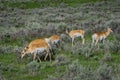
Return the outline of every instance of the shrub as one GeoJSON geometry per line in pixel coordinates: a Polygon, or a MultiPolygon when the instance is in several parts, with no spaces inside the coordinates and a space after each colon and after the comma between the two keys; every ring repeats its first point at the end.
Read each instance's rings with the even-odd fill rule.
{"type": "Polygon", "coordinates": [[[14,64],[11,64],[7,66],[9,74],[11,72],[17,72],[18,70],[15,66],[14,68],[14,64]]]}
{"type": "Polygon", "coordinates": [[[69,60],[66,55],[62,54],[58,54],[60,55],[57,55],[54,62],[53,61],[53,65],[57,66],[58,65],[62,65],[70,63],[69,62],[69,60]]]}
{"type": "Polygon", "coordinates": [[[110,53],[105,53],[105,54],[103,58],[104,61],[111,61],[112,59],[112,57],[110,53]]]}
{"type": "Polygon", "coordinates": [[[86,58],[87,58],[91,57],[94,53],[95,50],[94,47],[91,47],[91,44],[87,43],[86,42],[83,46],[81,43],[77,42],[73,48],[73,54],[80,54],[84,56],[86,58]]]}
{"type": "Polygon", "coordinates": [[[109,48],[110,46],[109,50],[113,53],[119,53],[120,51],[120,42],[118,41],[112,41],[110,45],[109,43],[109,48]]]}
{"type": "Polygon", "coordinates": [[[89,69],[87,69],[81,65],[80,66],[77,60],[75,61],[70,65],[68,67],[65,75],[64,76],[64,80],[91,80],[93,76],[93,72],[89,69]]]}
{"type": "Polygon", "coordinates": [[[113,80],[120,80],[120,64],[118,64],[114,65],[115,69],[114,67],[114,73],[116,74],[113,74],[113,80]]]}
{"type": "Polygon", "coordinates": [[[69,36],[65,34],[61,34],[60,36],[62,41],[62,43],[70,42],[70,37],[69,36]]]}
{"type": "Polygon", "coordinates": [[[33,75],[36,73],[34,72],[38,72],[38,70],[40,67],[39,63],[37,61],[33,61],[29,63],[25,66],[25,70],[26,68],[28,72],[33,75]]]}
{"type": "Polygon", "coordinates": [[[10,53],[13,52],[13,46],[0,46],[0,53],[2,54],[6,53],[10,53]]]}
{"type": "Polygon", "coordinates": [[[81,65],[80,66],[77,59],[76,61],[75,61],[67,67],[66,72],[62,75],[58,76],[60,77],[55,78],[51,76],[50,79],[47,80],[49,80],[53,79],[54,80],[59,80],[57,79],[62,80],[93,80],[93,71],[92,73],[91,69],[88,69],[84,67],[81,65]]]}
{"type": "Polygon", "coordinates": [[[119,34],[115,34],[114,36],[116,40],[116,41],[120,41],[120,39],[119,34]]]}
{"type": "Polygon", "coordinates": [[[0,80],[6,80],[6,79],[2,74],[0,71],[0,80]]]}
{"type": "Polygon", "coordinates": [[[97,79],[98,80],[112,80],[112,67],[107,65],[108,64],[101,64],[97,70],[95,75],[97,79]]]}
{"type": "Polygon", "coordinates": [[[7,71],[8,69],[9,68],[4,65],[2,65],[4,64],[0,62],[0,71],[2,72],[3,71],[7,71]]]}

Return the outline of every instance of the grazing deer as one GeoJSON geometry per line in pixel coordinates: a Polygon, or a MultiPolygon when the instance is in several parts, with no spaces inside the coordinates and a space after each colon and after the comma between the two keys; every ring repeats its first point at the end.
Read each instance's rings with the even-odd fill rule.
{"type": "Polygon", "coordinates": [[[54,35],[49,38],[52,44],[57,46],[58,48],[60,45],[60,40],[61,42],[60,36],[56,35],[54,35]]]}
{"type": "Polygon", "coordinates": [[[84,30],[73,30],[69,32],[66,30],[66,32],[72,39],[72,47],[73,45],[74,39],[78,37],[81,37],[82,39],[82,44],[86,43],[85,42],[84,35],[84,30]]]}
{"type": "Polygon", "coordinates": [[[37,54],[41,53],[46,52],[46,54],[44,59],[45,61],[47,57],[49,54],[50,60],[51,62],[51,52],[50,54],[51,47],[49,43],[50,43],[50,40],[46,38],[42,39],[38,39],[34,40],[31,42],[30,43],[27,47],[25,47],[21,54],[21,59],[27,54],[34,54],[34,55],[33,59],[36,59],[36,56],[40,62],[41,62],[41,61],[38,55],[37,54]]]}
{"type": "Polygon", "coordinates": [[[109,37],[110,32],[114,32],[110,29],[112,28],[107,28],[105,32],[97,32],[92,35],[92,44],[96,43],[95,44],[95,46],[98,42],[99,41],[100,41],[104,43],[104,41],[107,37],[108,35],[109,37]]]}

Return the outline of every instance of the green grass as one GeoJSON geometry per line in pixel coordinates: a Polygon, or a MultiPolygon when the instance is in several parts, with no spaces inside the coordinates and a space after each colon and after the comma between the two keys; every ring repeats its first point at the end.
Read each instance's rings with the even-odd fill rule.
{"type": "MultiPolygon", "coordinates": [[[[25,59],[23,59],[24,61],[18,62],[17,57],[14,53],[7,53],[5,54],[0,54],[0,61],[5,67],[6,65],[7,70],[3,70],[3,74],[7,79],[12,80],[17,80],[15,79],[19,80],[23,79],[28,80],[34,80],[32,79],[36,80],[40,79],[38,80],[42,80],[46,78],[48,77],[46,76],[53,74],[51,75],[56,75],[55,71],[57,71],[57,68],[55,66],[51,66],[51,64],[48,60],[48,62],[45,62],[39,63],[41,67],[37,72],[38,73],[34,73],[37,75],[32,76],[27,72],[29,71],[24,71],[24,69],[22,69],[26,66],[27,62],[26,64],[23,62],[27,60],[25,59]],[[9,70],[12,66],[13,70],[9,71],[9,70]]],[[[57,66],[61,68],[61,71],[64,71],[65,70],[65,66],[64,65],[62,66],[57,66]]]]}
{"type": "Polygon", "coordinates": [[[34,8],[41,8],[50,6],[51,7],[57,7],[62,3],[64,3],[68,5],[66,6],[76,7],[84,3],[87,3],[92,2],[90,3],[95,2],[106,1],[104,0],[44,0],[46,1],[37,2],[33,1],[21,3],[19,2],[14,3],[6,2],[0,3],[2,4],[7,7],[7,6],[10,7],[25,8],[23,9],[34,8]]]}
{"type": "MultiPolygon", "coordinates": [[[[52,64],[54,61],[54,60],[51,62],[47,61],[45,62],[44,60],[42,63],[38,63],[40,64],[40,67],[38,71],[34,73],[36,74],[32,76],[31,75],[29,72],[29,71],[24,70],[24,68],[27,64],[31,62],[32,59],[29,59],[27,55],[22,61],[18,61],[20,60],[16,58],[19,57],[14,53],[6,53],[4,54],[0,54],[0,63],[2,63],[5,67],[6,65],[5,69],[6,67],[5,71],[3,68],[3,74],[6,79],[13,80],[17,80],[15,79],[19,80],[23,79],[28,80],[42,80],[47,78],[49,76],[47,75],[57,76],[58,74],[54,73],[57,71],[61,73],[62,75],[65,72],[66,68],[68,65],[68,64],[62,65],[55,67],[57,66],[52,66],[52,64]]],[[[63,51],[58,51],[55,56],[55,57],[60,54],[65,54],[70,61],[70,65],[73,61],[78,60],[79,64],[87,68],[87,67],[91,67],[93,69],[97,69],[99,67],[100,63],[101,62],[103,58],[105,53],[102,52],[104,51],[96,51],[96,55],[95,53],[92,57],[88,58],[86,58],[82,55],[76,54],[71,54],[71,52],[69,51],[65,51],[65,50],[63,51]],[[97,61],[96,59],[95,57],[97,57],[97,61]]],[[[115,65],[119,64],[120,60],[120,54],[112,54],[112,61],[106,61],[104,62],[114,67],[115,69],[115,65]]],[[[22,43],[19,39],[11,43],[9,42],[3,45],[8,45],[17,46],[15,45],[21,46],[21,42],[22,43]]],[[[89,34],[88,36],[85,37],[87,41],[88,42],[86,43],[91,42],[91,38],[89,34]]],[[[106,39],[109,40],[113,40],[115,39],[111,36],[110,36],[106,39]]],[[[34,38],[32,38],[28,40],[28,42],[32,40],[34,38]]],[[[68,45],[71,43],[67,42],[67,46],[68,45]]],[[[77,40],[81,42],[81,39],[79,39],[77,40]]]]}
{"type": "MultiPolygon", "coordinates": [[[[7,80],[43,80],[47,78],[48,78],[49,74],[51,76],[55,76],[55,77],[65,73],[66,69],[73,61],[78,60],[79,64],[86,68],[89,67],[93,69],[97,69],[102,61],[105,54],[103,51],[98,51],[96,51],[94,55],[92,57],[86,58],[82,55],[76,54],[71,54],[71,52],[70,51],[62,50],[63,51],[58,51],[54,57],[55,57],[60,54],[63,54],[71,61],[67,64],[62,65],[54,66],[51,64],[54,63],[55,60],[52,60],[52,62],[46,61],[44,61],[40,63],[37,63],[41,66],[40,67],[34,74],[35,75],[31,75],[29,71],[25,68],[31,61],[32,63],[32,59],[29,59],[31,58],[27,56],[23,59],[22,60],[18,59],[18,55],[15,54],[17,53],[9,53],[1,54],[0,52],[0,62],[3,66],[2,69],[0,64],[0,71],[2,71],[2,73],[7,80]]],[[[4,6],[13,7],[22,8],[26,9],[30,8],[30,9],[47,7],[49,6],[53,7],[57,7],[61,4],[59,3],[63,3],[67,4],[67,6],[75,7],[79,6],[84,3],[100,1],[105,1],[103,0],[55,0],[55,2],[51,2],[50,0],[46,0],[46,1],[39,3],[41,2],[34,2],[16,3],[11,3],[7,2],[1,3],[0,4],[4,4],[4,6]]],[[[7,46],[9,45],[15,47],[13,46],[18,46],[22,47],[24,45],[22,41],[22,39],[17,39],[10,42],[9,38],[5,38],[4,40],[0,42],[0,45],[3,46],[7,46]]],[[[111,53],[112,57],[112,60],[110,61],[103,61],[106,63],[112,66],[114,70],[116,67],[116,65],[120,63],[120,54],[118,53],[111,53]]],[[[91,34],[86,34],[85,38],[87,43],[91,43],[91,34]]],[[[92,18],[94,18],[95,21],[97,17],[93,17],[89,16],[91,17],[87,17],[83,20],[79,20],[85,22],[85,20],[92,18]]],[[[113,35],[109,36],[108,36],[107,40],[111,41],[114,40],[114,37],[112,37],[113,35]]],[[[36,38],[34,37],[26,39],[26,40],[28,43],[34,39],[36,38]]],[[[67,44],[69,48],[71,45],[69,41],[67,44]]],[[[81,38],[75,41],[82,41],[81,38]]],[[[102,45],[102,50],[103,50],[103,46],[102,45]]]]}
{"type": "MultiPolygon", "coordinates": [[[[29,61],[27,59],[29,58],[24,58],[23,60],[19,62],[16,55],[13,53],[8,53],[4,54],[0,54],[0,61],[5,67],[6,65],[7,70],[3,70],[3,75],[7,78],[5,79],[13,80],[17,80],[15,79],[19,80],[23,79],[28,80],[42,80],[47,78],[49,76],[47,75],[57,76],[57,73],[54,72],[59,71],[61,72],[61,74],[65,72],[67,65],[54,66],[51,65],[54,60],[51,62],[47,61],[47,62],[42,61],[44,62],[38,64],[40,64],[40,67],[38,71],[34,73],[36,74],[32,76],[31,76],[29,72],[25,70],[24,71],[24,67],[31,61],[27,62],[29,61]]],[[[87,59],[82,55],[72,54],[68,52],[70,51],[64,53],[68,58],[69,60],[70,58],[70,63],[72,63],[72,61],[77,60],[79,61],[79,64],[83,65],[85,67],[92,67],[92,69],[94,69],[98,68],[99,64],[100,66],[100,61],[101,61],[104,55],[103,53],[98,53],[94,55],[94,56],[89,58],[87,59]],[[94,59],[94,57],[95,56],[99,57],[98,58],[98,60],[94,59]]],[[[112,61],[105,62],[108,63],[110,65],[112,65],[114,67],[115,64],[119,64],[120,60],[120,54],[112,54],[112,61]]],[[[60,55],[62,53],[61,51],[60,55]]]]}
{"type": "Polygon", "coordinates": [[[5,45],[17,46],[22,46],[22,41],[18,39],[14,40],[9,40],[11,39],[7,38],[4,40],[0,41],[0,45],[7,46],[5,45]]]}

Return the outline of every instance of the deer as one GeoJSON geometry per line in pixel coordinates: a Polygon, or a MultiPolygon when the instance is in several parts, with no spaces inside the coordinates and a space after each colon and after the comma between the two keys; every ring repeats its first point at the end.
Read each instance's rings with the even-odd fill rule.
{"type": "Polygon", "coordinates": [[[51,52],[50,54],[51,47],[49,43],[50,43],[50,40],[48,38],[44,38],[42,39],[36,39],[30,42],[28,46],[25,47],[21,53],[21,60],[25,55],[30,54],[34,54],[33,60],[34,59],[35,61],[36,57],[41,63],[41,60],[38,55],[39,54],[45,52],[46,52],[46,54],[44,58],[45,62],[47,57],[49,54],[50,62],[51,60],[51,52]]]}
{"type": "Polygon", "coordinates": [[[52,45],[56,45],[58,48],[60,46],[60,42],[61,42],[60,36],[56,35],[51,35],[53,36],[49,37],[50,40],[52,45]]]}
{"type": "Polygon", "coordinates": [[[93,44],[97,45],[98,43],[98,41],[100,41],[104,44],[105,39],[109,36],[110,32],[114,32],[110,29],[112,28],[107,27],[106,31],[102,32],[97,32],[92,35],[92,44],[93,44]]]}
{"type": "Polygon", "coordinates": [[[85,40],[84,35],[85,31],[81,29],[77,30],[71,30],[69,33],[67,29],[66,32],[71,38],[72,40],[72,45],[73,47],[74,40],[75,38],[80,37],[82,38],[82,44],[86,43],[85,42],[85,40]]]}

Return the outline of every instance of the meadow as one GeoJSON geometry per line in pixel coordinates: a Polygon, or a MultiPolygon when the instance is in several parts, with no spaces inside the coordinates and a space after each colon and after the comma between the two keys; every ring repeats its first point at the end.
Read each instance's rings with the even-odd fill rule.
{"type": "Polygon", "coordinates": [[[119,0],[51,0],[9,0],[0,0],[0,80],[120,80],[120,43],[120,4],[119,0]],[[62,40],[61,45],[62,49],[57,48],[53,46],[54,53],[52,56],[52,61],[50,62],[48,57],[47,61],[42,60],[41,63],[36,60],[32,59],[33,55],[29,55],[25,56],[21,61],[20,57],[20,53],[24,48],[27,45],[33,40],[39,38],[49,37],[55,34],[60,36],[62,40]],[[105,31],[108,26],[114,31],[107,37],[104,44],[100,43],[96,46],[91,45],[92,39],[91,41],[91,36],[94,32],[105,31]],[[75,42],[73,47],[71,47],[71,40],[69,36],[65,32],[66,29],[73,30],[77,29],[81,29],[85,30],[85,43],[83,46],[81,43],[81,38],[75,38],[75,42]]]}

